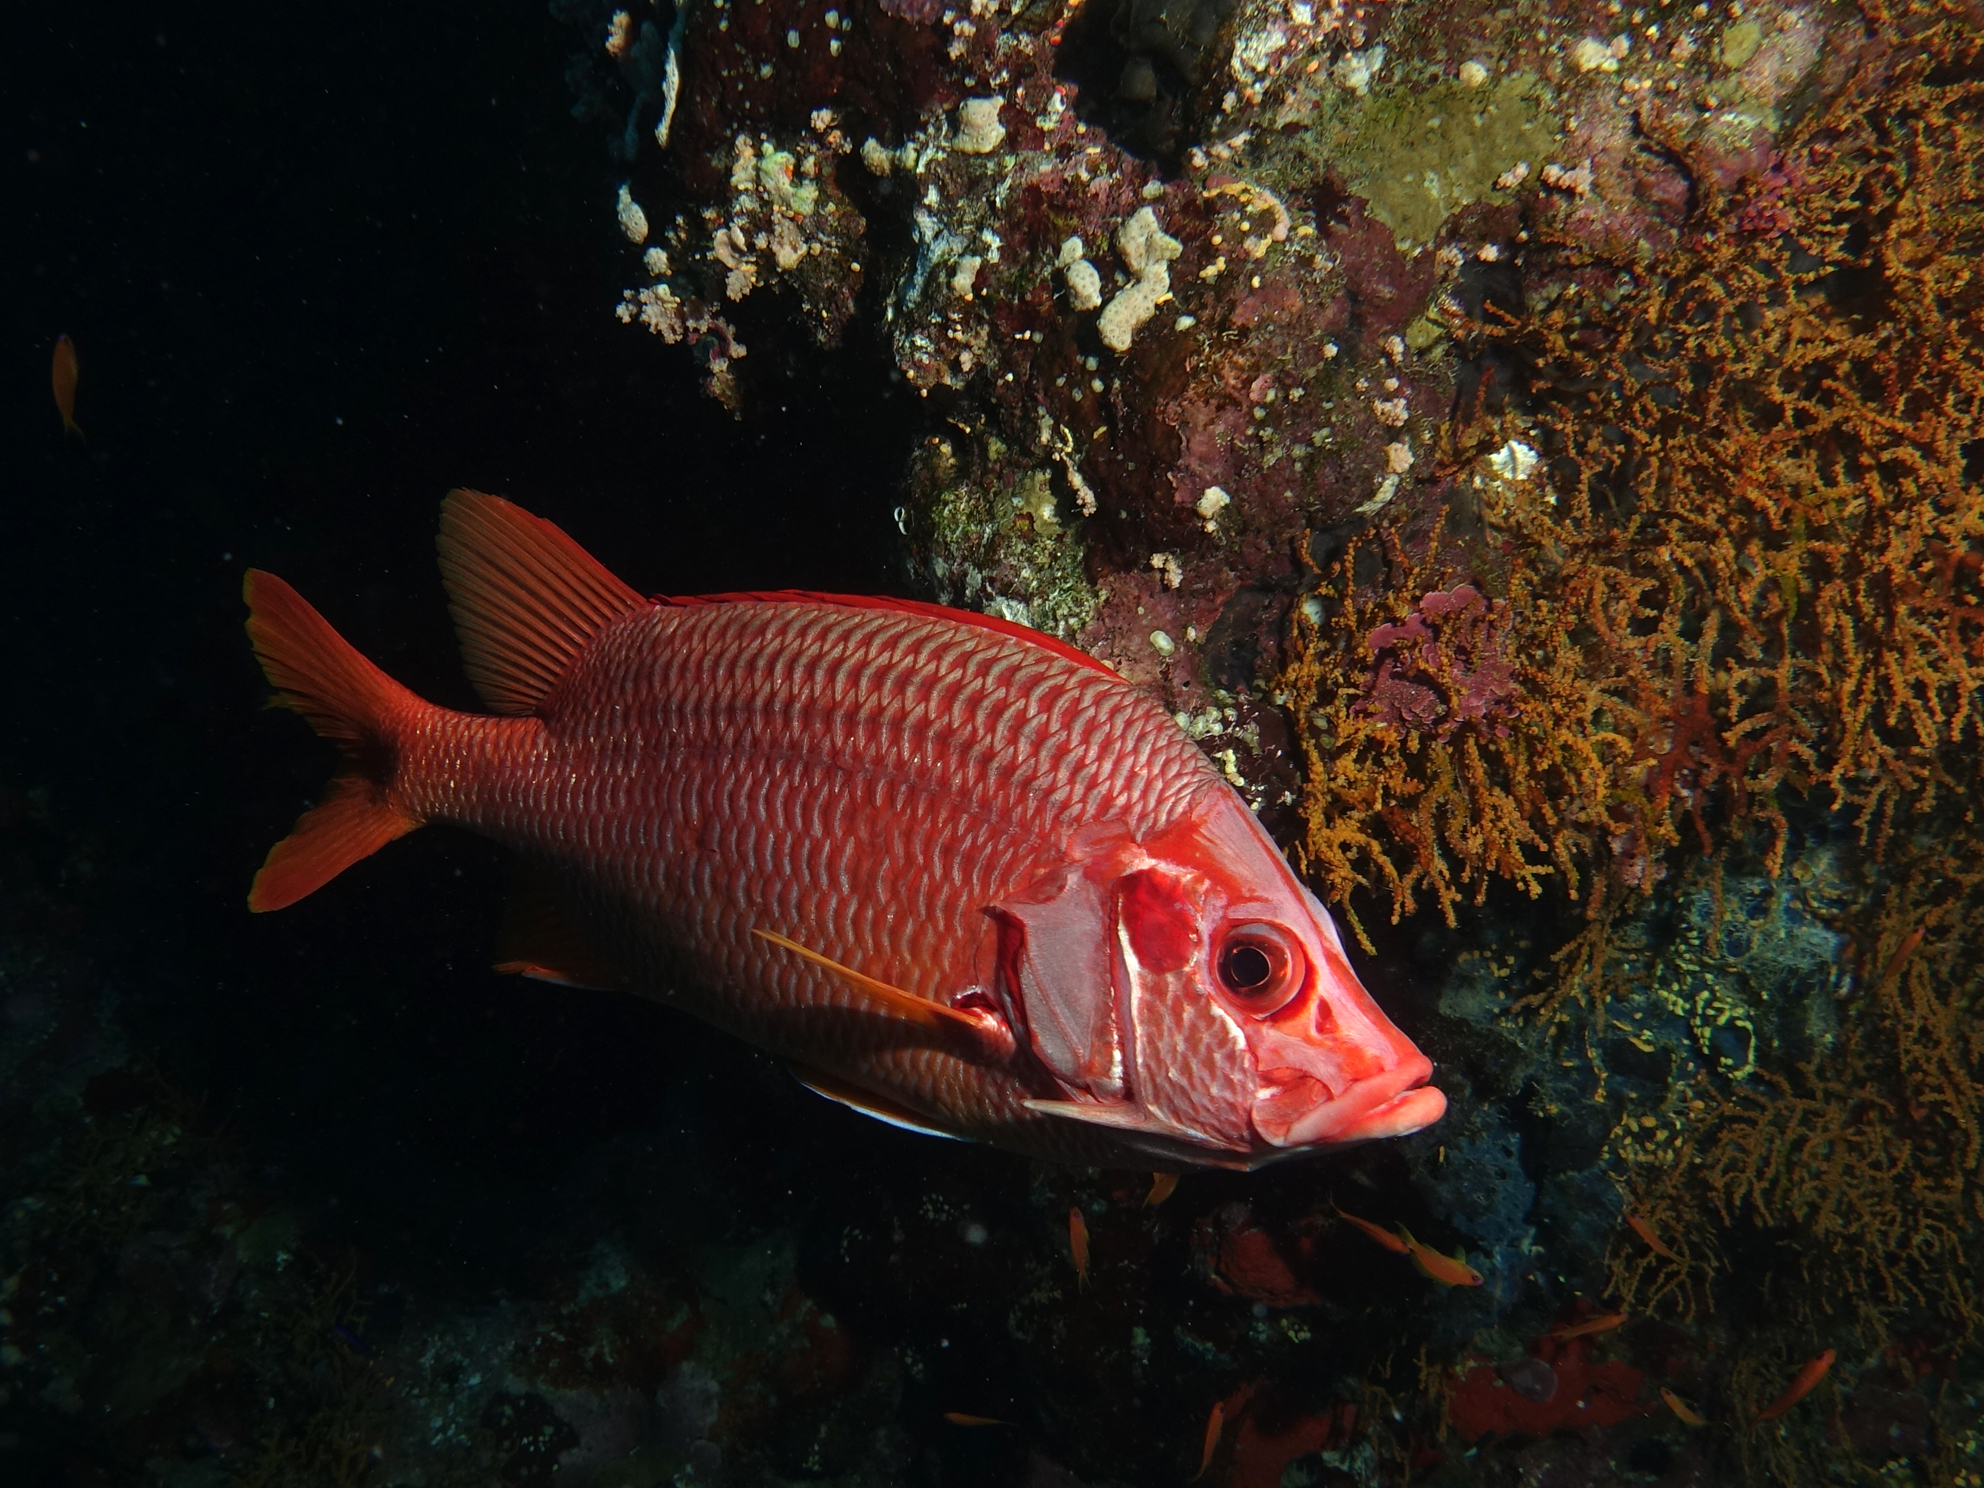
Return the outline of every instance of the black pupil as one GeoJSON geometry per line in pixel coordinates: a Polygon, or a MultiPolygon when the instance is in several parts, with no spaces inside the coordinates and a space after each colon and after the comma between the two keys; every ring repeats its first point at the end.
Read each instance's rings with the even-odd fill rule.
{"type": "Polygon", "coordinates": [[[1222,968],[1226,982],[1232,988],[1239,991],[1252,991],[1260,989],[1272,975],[1272,963],[1267,953],[1257,946],[1249,944],[1241,944],[1228,948],[1224,955],[1222,968]]]}

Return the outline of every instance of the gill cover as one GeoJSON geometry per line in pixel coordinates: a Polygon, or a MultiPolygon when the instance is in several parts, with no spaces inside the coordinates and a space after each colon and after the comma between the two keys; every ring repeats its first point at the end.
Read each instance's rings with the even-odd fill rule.
{"type": "Polygon", "coordinates": [[[1189,1147],[1247,1147],[1250,1088],[1244,1038],[1206,1018],[1195,983],[1204,957],[1202,930],[1210,888],[1204,874],[1155,860],[1133,844],[1124,843],[1053,872],[1024,892],[989,909],[997,928],[997,990],[1009,1021],[1064,1098],[1028,1101],[1029,1108],[1189,1147]],[[1179,1050],[1195,1067],[1183,1091],[1150,1066],[1153,1056],[1165,1064],[1179,1050]]]}

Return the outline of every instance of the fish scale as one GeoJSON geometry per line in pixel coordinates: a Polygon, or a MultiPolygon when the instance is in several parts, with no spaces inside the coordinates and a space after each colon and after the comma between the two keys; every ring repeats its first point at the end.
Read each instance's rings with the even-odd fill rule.
{"type": "Polygon", "coordinates": [[[1431,1067],[1355,983],[1334,928],[1209,761],[1156,704],[1097,662],[1020,626],[907,602],[793,594],[642,600],[553,527],[495,498],[456,492],[444,507],[442,560],[471,678],[500,717],[449,711],[420,701],[359,656],[280,579],[250,573],[251,637],[281,700],[346,749],[350,765],[258,874],[250,907],[281,908],[402,833],[430,821],[457,823],[518,851],[542,886],[519,910],[512,969],[567,982],[609,983],[670,1002],[789,1060],[821,1092],[898,1123],[1076,1159],[1248,1165],[1322,1142],[1401,1133],[1437,1116],[1444,1098],[1420,1087],[1431,1067]],[[1245,942],[1252,958],[1229,964],[1224,946],[1245,942]]]}

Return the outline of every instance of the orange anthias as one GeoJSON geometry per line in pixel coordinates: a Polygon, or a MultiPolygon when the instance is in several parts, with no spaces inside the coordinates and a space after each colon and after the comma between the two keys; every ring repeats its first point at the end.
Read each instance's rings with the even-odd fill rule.
{"type": "Polygon", "coordinates": [[[492,714],[457,713],[424,702],[368,663],[283,581],[248,574],[249,635],[280,700],[348,755],[324,798],[270,854],[249,895],[257,911],[290,905],[391,840],[432,820],[457,823],[515,849],[539,888],[515,922],[502,967],[555,981],[624,988],[667,1001],[776,1053],[821,1093],[896,1124],[1049,1156],[1130,1167],[1249,1167],[1309,1150],[1420,1130],[1444,1111],[1428,1062],[1358,984],[1331,918],[1303,887],[1239,796],[1161,708],[1091,657],[1016,624],[913,602],[791,593],[649,600],[611,575],[559,529],[498,498],[457,491],[443,504],[440,556],[470,675],[492,714]]]}
{"type": "Polygon", "coordinates": [[[1679,1260],[1679,1256],[1659,1236],[1648,1221],[1628,1211],[1623,1217],[1628,1226],[1656,1255],[1669,1260],[1679,1260]]]}
{"type": "Polygon", "coordinates": [[[1833,1349],[1828,1349],[1805,1364],[1784,1393],[1757,1414],[1754,1424],[1761,1424],[1783,1415],[1813,1390],[1835,1362],[1836,1354],[1833,1349]]]}
{"type": "Polygon", "coordinates": [[[1416,1239],[1401,1224],[1397,1232],[1416,1268],[1428,1278],[1444,1286],[1480,1286],[1485,1279],[1477,1270],[1468,1264],[1459,1252],[1450,1257],[1416,1239]]]}
{"type": "Polygon", "coordinates": [[[1548,1336],[1561,1341],[1597,1334],[1621,1327],[1630,1319],[1623,1311],[1596,1316],[1552,1331],[1548,1336]]]}
{"type": "Polygon", "coordinates": [[[83,432],[75,420],[75,403],[79,372],[79,362],[73,342],[68,335],[64,334],[57,337],[52,356],[51,379],[53,396],[62,422],[65,435],[80,438],[83,432]]]}
{"type": "Polygon", "coordinates": [[[1349,1214],[1336,1207],[1338,1216],[1381,1246],[1397,1254],[1411,1255],[1411,1248],[1404,1239],[1371,1221],[1349,1214]]]}

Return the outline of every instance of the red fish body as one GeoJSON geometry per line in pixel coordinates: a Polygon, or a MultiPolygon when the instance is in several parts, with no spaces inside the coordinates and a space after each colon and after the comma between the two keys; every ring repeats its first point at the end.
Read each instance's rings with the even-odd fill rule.
{"type": "Polygon", "coordinates": [[[472,680],[503,717],[457,713],[426,704],[363,661],[281,580],[250,574],[251,636],[274,685],[352,760],[327,797],[270,856],[250,898],[256,909],[289,904],[390,839],[429,821],[455,822],[516,849],[546,885],[506,965],[558,980],[621,986],[666,1000],[789,1060],[815,1089],[899,1124],[1074,1160],[1248,1167],[1302,1150],[1418,1130],[1444,1110],[1424,1056],[1388,1022],[1353,976],[1329,916],[1303,888],[1240,798],[1162,710],[1096,661],[1017,626],[911,603],[787,595],[650,601],[622,585],[555,528],[495,498],[455,492],[443,511],[442,558],[472,680]]]}

